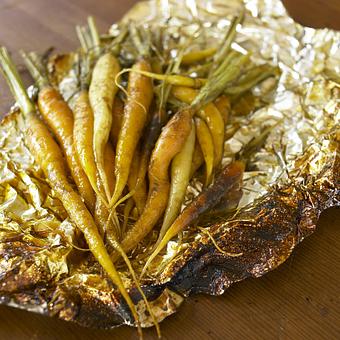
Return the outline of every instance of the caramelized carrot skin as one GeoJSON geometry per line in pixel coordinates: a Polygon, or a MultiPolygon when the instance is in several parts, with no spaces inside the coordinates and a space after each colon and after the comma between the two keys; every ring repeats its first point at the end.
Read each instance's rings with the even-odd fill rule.
{"type": "Polygon", "coordinates": [[[168,230],[162,239],[148,259],[143,269],[142,274],[143,274],[153,260],[172,238],[176,236],[180,232],[189,226],[205,212],[213,207],[218,203],[228,190],[230,190],[235,184],[235,182],[239,182],[243,174],[245,166],[243,162],[237,161],[225,167],[219,175],[218,175],[214,184],[207,188],[190,203],[177,218],[168,230]]]}
{"type": "Polygon", "coordinates": [[[143,269],[142,274],[143,275],[150,264],[154,259],[167,244],[170,240],[200,217],[203,213],[212,208],[217,204],[226,193],[228,191],[234,187],[235,182],[239,182],[242,178],[245,167],[244,162],[237,161],[225,167],[217,177],[214,184],[207,188],[190,203],[175,220],[166,233],[153,252],[149,257],[143,269]]]}
{"type": "Polygon", "coordinates": [[[132,250],[152,229],[164,212],[167,205],[170,187],[169,175],[168,172],[170,164],[175,155],[180,151],[191,131],[193,111],[189,108],[178,112],[174,115],[165,127],[164,127],[153,151],[149,168],[149,179],[150,185],[148,199],[142,214],[134,226],[130,229],[125,237],[122,241],[122,246],[125,252],[132,250]]]}
{"type": "Polygon", "coordinates": [[[73,143],[73,129],[74,123],[73,114],[67,103],[63,99],[58,91],[52,87],[45,87],[39,92],[38,103],[39,109],[44,120],[53,132],[57,139],[66,157],[67,163],[73,178],[81,195],[89,208],[93,212],[95,203],[95,196],[90,183],[77,158],[75,149],[73,143]]]}
{"type": "Polygon", "coordinates": [[[216,205],[221,199],[225,195],[226,191],[233,187],[236,182],[240,181],[240,178],[243,174],[245,166],[243,162],[235,161],[235,162],[225,167],[219,175],[218,175],[214,184],[207,188],[193,200],[191,204],[187,206],[174,222],[165,237],[169,240],[176,235],[182,230],[193,222],[202,214],[216,205]]]}

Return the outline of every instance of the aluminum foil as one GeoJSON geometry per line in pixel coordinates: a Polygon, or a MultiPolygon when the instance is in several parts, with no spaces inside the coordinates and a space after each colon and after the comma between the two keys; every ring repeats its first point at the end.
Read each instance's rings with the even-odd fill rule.
{"type": "MultiPolygon", "coordinates": [[[[253,64],[269,63],[280,68],[281,74],[278,80],[268,79],[253,89],[253,96],[261,99],[259,104],[247,114],[235,114],[228,124],[223,163],[227,164],[235,154],[267,130],[266,139],[252,155],[250,168],[244,175],[241,200],[236,212],[206,226],[191,228],[178,239],[170,242],[166,251],[158,257],[142,285],[159,321],[176,311],[185,296],[194,293],[222,294],[231,284],[249,277],[258,277],[275,268],[287,259],[296,245],[315,230],[319,215],[326,208],[340,205],[340,161],[339,156],[340,32],[307,28],[295,23],[287,14],[281,2],[277,0],[211,1],[190,0],[184,1],[159,0],[139,3],[125,16],[124,21],[134,19],[154,30],[168,30],[172,38],[163,45],[176,54],[176,45],[189,41],[193,47],[210,45],[215,46],[223,37],[233,15],[245,10],[245,20],[237,29],[238,33],[233,48],[241,51],[251,51],[253,64]]],[[[79,323],[86,326],[108,328],[123,324],[134,324],[129,310],[114,287],[91,256],[85,256],[85,250],[75,250],[73,242],[78,233],[26,147],[20,127],[23,123],[16,109],[2,121],[0,128],[0,297],[1,303],[79,323]]],[[[63,71],[73,55],[63,58],[55,57],[50,64],[57,75],[55,79],[66,98],[73,91],[72,74],[63,71]]],[[[143,326],[151,326],[151,320],[139,295],[122,268],[121,273],[138,307],[143,326]]],[[[199,181],[193,181],[187,191],[186,204],[202,190],[199,181]]],[[[120,25],[113,25],[109,33],[115,34],[120,25]]],[[[133,263],[138,271],[138,259],[133,263]]]]}

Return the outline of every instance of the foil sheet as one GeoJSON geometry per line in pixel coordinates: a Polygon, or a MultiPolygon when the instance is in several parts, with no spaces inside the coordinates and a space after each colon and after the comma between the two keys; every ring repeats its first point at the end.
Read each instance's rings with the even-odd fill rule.
{"type": "MultiPolygon", "coordinates": [[[[171,240],[165,253],[158,257],[148,276],[143,282],[143,288],[159,321],[175,312],[185,297],[193,293],[221,294],[232,284],[248,277],[259,277],[276,268],[289,257],[295,246],[314,231],[320,214],[326,208],[340,205],[340,162],[339,155],[340,33],[326,29],[318,30],[300,26],[288,16],[281,2],[277,0],[236,0],[227,2],[220,0],[161,0],[138,3],[122,20],[134,19],[152,29],[167,29],[179,44],[195,36],[191,46],[214,45],[223,37],[233,15],[245,8],[245,20],[237,29],[238,33],[233,48],[241,51],[251,51],[254,64],[268,63],[280,67],[281,75],[276,83],[269,79],[253,89],[253,95],[261,99],[261,103],[247,115],[235,115],[228,124],[223,163],[227,164],[243,147],[266,131],[266,138],[262,146],[253,153],[251,161],[252,166],[243,178],[242,195],[237,211],[204,228],[192,228],[182,235],[180,240],[171,240]]],[[[84,262],[84,251],[74,249],[73,242],[78,233],[26,147],[20,127],[23,123],[15,108],[3,119],[0,129],[0,303],[76,322],[89,327],[111,328],[123,324],[134,325],[128,309],[113,285],[105,276],[93,258],[87,257],[84,262]]],[[[63,57],[54,57],[50,63],[64,97],[69,97],[74,89],[73,76],[64,71],[74,54],[63,57]]],[[[121,273],[136,303],[144,327],[152,326],[152,322],[136,289],[132,286],[123,268],[121,273]]],[[[185,205],[201,191],[201,183],[193,181],[188,189],[185,205]]],[[[173,38],[165,47],[177,52],[173,38]]],[[[120,25],[113,25],[109,33],[115,34],[120,25]]],[[[138,258],[134,264],[138,269],[138,258]]]]}

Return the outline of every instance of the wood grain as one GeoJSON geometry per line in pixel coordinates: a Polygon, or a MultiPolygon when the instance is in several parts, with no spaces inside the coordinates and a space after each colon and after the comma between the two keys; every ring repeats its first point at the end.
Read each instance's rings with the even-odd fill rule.
{"type": "MultiPolygon", "coordinates": [[[[233,286],[222,297],[194,296],[186,301],[177,314],[167,319],[162,325],[163,339],[331,339],[340,339],[340,333],[340,209],[330,209],[323,214],[318,225],[318,231],[299,246],[287,262],[278,269],[259,279],[250,279],[233,286]]],[[[74,26],[85,21],[88,14],[92,14],[96,17],[101,31],[107,29],[112,22],[119,19],[136,0],[72,0],[0,0],[0,45],[6,44],[13,52],[21,49],[43,51],[53,45],[60,51],[67,51],[74,48],[77,43],[74,26]]],[[[111,339],[134,339],[138,336],[132,328],[124,327],[110,331],[91,330],[82,328],[72,324],[19,310],[0,306],[0,339],[6,340],[35,339],[51,340],[76,339],[88,340],[111,339]]],[[[291,15],[305,26],[340,28],[340,0],[285,0],[284,2],[291,15]]],[[[12,100],[2,79],[0,79],[0,113],[10,108],[12,100]]],[[[146,330],[146,339],[156,338],[152,330],[146,330]]],[[[14,52],[15,59],[19,62],[18,53],[14,52]]]]}

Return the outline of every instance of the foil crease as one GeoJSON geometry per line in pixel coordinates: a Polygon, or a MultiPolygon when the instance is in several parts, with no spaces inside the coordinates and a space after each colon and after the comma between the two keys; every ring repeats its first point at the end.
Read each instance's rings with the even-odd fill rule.
{"type": "MultiPolygon", "coordinates": [[[[289,17],[279,0],[187,1],[159,0],[139,3],[124,17],[123,21],[134,19],[153,29],[165,28],[184,40],[199,27],[205,33],[195,38],[194,47],[207,41],[212,45],[223,37],[233,15],[245,9],[245,20],[239,27],[234,49],[252,51],[252,61],[257,64],[269,63],[280,68],[281,74],[275,86],[268,79],[255,88],[253,94],[261,98],[261,105],[248,115],[236,115],[227,126],[227,131],[240,127],[225,140],[224,160],[225,164],[248,143],[266,130],[268,134],[263,146],[251,155],[252,170],[245,173],[242,190],[243,194],[236,213],[203,229],[192,229],[183,234],[182,241],[170,241],[165,253],[160,255],[142,285],[159,321],[176,311],[184,297],[194,293],[221,294],[232,284],[248,277],[259,277],[278,266],[289,257],[295,246],[314,231],[321,212],[329,207],[340,205],[339,111],[340,33],[326,29],[317,30],[299,25],[289,17]]],[[[2,120],[0,130],[0,303],[52,316],[91,327],[110,328],[123,324],[134,325],[127,307],[114,287],[91,256],[84,259],[84,251],[74,249],[74,241],[78,233],[26,147],[19,127],[23,124],[16,109],[2,120]]],[[[61,57],[54,57],[49,66],[65,97],[70,97],[74,88],[71,75],[64,71],[72,64],[74,54],[61,57]]],[[[151,321],[139,294],[122,271],[123,278],[137,304],[143,327],[152,326],[151,321]]],[[[187,194],[186,204],[202,190],[199,182],[192,182],[187,194]]],[[[177,50],[169,40],[169,49],[177,50]]],[[[113,35],[118,26],[110,28],[113,35]]]]}

